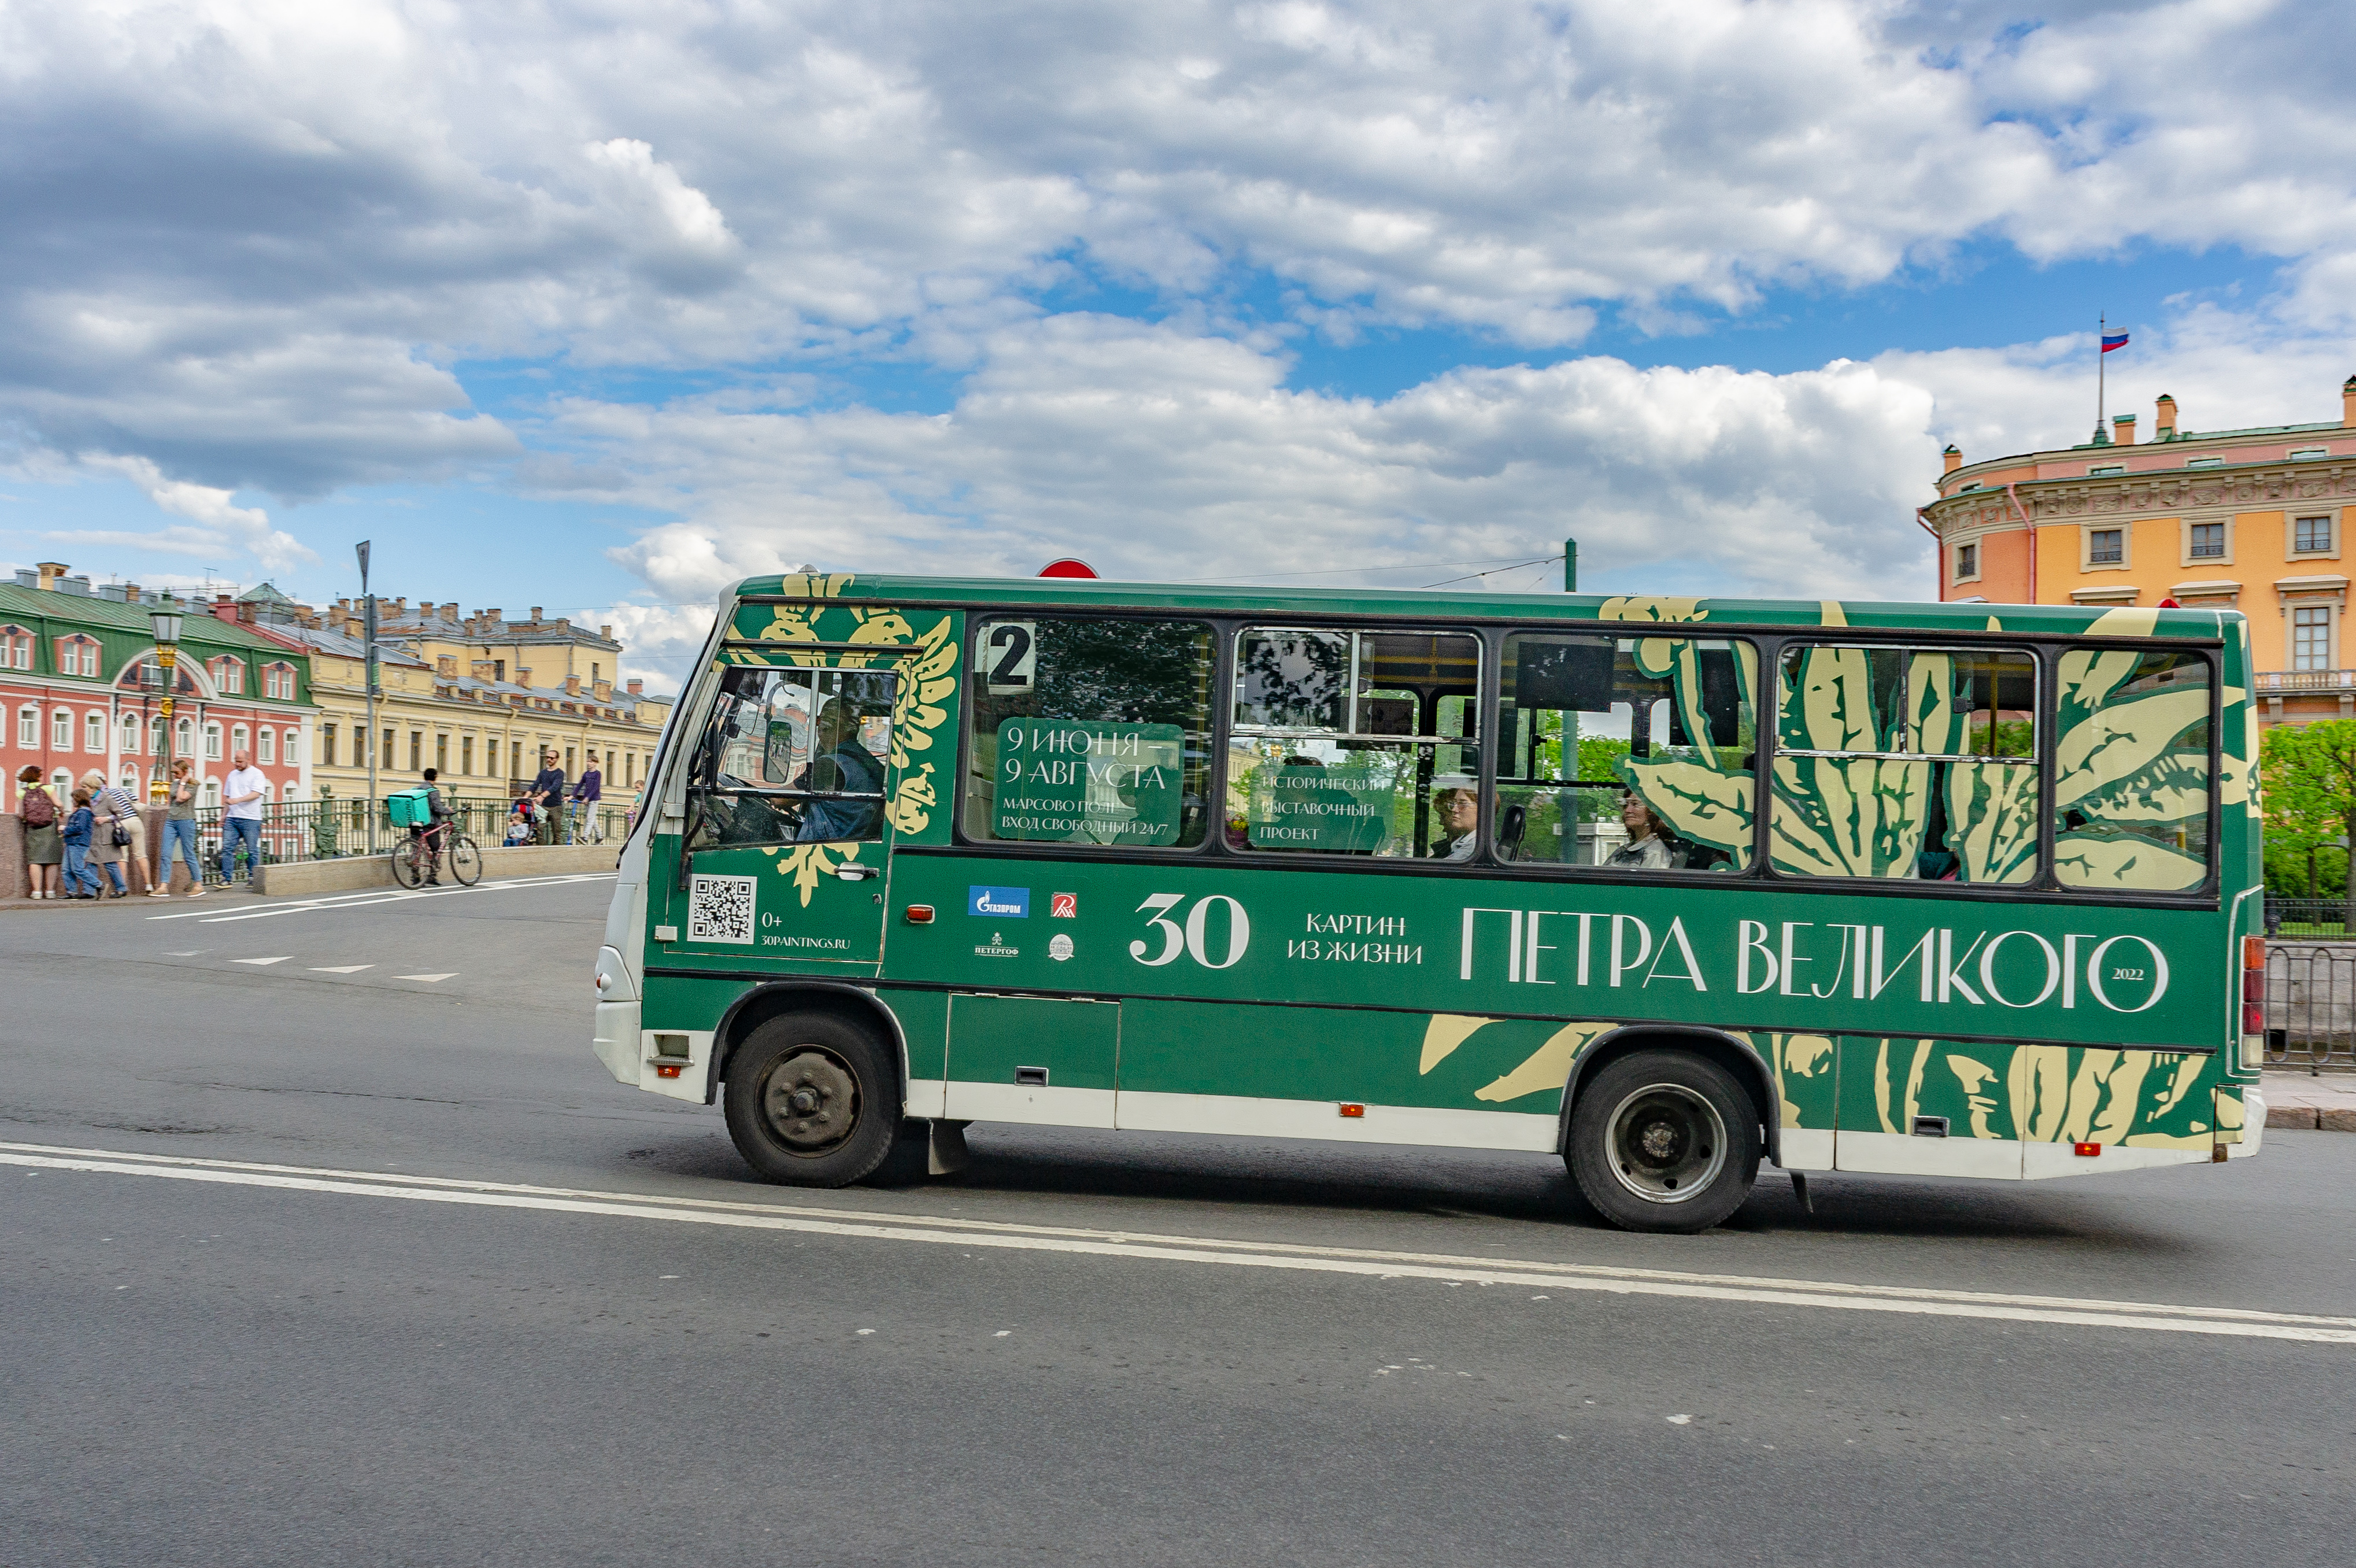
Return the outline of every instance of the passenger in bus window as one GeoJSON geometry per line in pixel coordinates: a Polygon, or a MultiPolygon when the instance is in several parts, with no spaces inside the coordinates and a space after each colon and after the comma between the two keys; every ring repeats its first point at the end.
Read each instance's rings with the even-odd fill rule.
{"type": "Polygon", "coordinates": [[[1663,870],[1683,865],[1682,845],[1678,846],[1639,796],[1631,790],[1622,798],[1620,815],[1628,841],[1605,859],[1606,867],[1663,870]]]}
{"type": "Polygon", "coordinates": [[[1433,810],[1441,833],[1431,850],[1434,858],[1461,862],[1472,859],[1477,843],[1478,804],[1477,791],[1468,781],[1462,784],[1451,784],[1438,790],[1433,799],[1433,810]]]}

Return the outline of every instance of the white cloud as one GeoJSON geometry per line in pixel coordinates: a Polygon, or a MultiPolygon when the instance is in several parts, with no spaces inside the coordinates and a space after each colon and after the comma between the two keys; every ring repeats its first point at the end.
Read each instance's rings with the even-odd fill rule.
{"type": "Polygon", "coordinates": [[[1908,519],[1936,467],[1930,393],[1866,365],[1844,363],[1791,376],[1636,369],[1614,359],[1589,358],[1544,369],[1460,370],[1381,402],[1283,390],[1284,362],[1237,345],[1107,318],[1066,317],[999,334],[954,413],[938,416],[576,405],[565,434],[633,475],[605,499],[688,510],[616,554],[668,602],[701,599],[737,577],[800,564],[948,573],[1027,573],[1055,554],[1080,553],[1110,575],[1194,580],[1472,559],[1513,560],[1552,553],[1566,534],[1579,537],[1588,582],[1675,583],[1794,596],[1901,596],[1928,590],[1927,554],[1908,519]]]}
{"type": "Polygon", "coordinates": [[[142,457],[95,456],[87,458],[88,467],[118,472],[138,486],[160,510],[192,521],[194,528],[174,527],[145,534],[111,534],[104,538],[131,546],[183,554],[233,553],[250,557],[265,570],[281,570],[320,559],[316,553],[291,535],[273,527],[263,509],[234,506],[231,491],[166,478],[153,462],[142,457]]]}

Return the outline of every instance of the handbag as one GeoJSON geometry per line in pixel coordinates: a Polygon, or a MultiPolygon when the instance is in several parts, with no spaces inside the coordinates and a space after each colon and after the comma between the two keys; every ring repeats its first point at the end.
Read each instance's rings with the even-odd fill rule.
{"type": "Polygon", "coordinates": [[[132,830],[118,818],[114,820],[111,839],[112,844],[117,848],[127,848],[134,843],[134,835],[132,830]]]}

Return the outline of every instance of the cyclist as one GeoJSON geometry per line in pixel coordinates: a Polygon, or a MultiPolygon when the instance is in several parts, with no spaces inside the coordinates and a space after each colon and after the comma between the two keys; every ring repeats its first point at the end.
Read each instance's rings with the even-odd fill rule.
{"type": "Polygon", "coordinates": [[[427,768],[423,772],[430,822],[426,826],[411,828],[412,835],[423,841],[429,853],[423,886],[439,886],[438,870],[443,853],[450,835],[449,824],[455,815],[445,794],[437,785],[438,768],[427,768]]]}

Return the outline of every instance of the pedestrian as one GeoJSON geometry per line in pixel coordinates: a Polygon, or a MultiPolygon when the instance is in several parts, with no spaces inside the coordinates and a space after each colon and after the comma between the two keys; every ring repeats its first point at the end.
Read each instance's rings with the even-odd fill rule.
{"type": "Polygon", "coordinates": [[[20,789],[20,819],[23,825],[32,899],[57,898],[59,867],[64,857],[58,804],[43,782],[40,768],[29,765],[22,768],[17,777],[20,789]]]}
{"type": "Polygon", "coordinates": [[[268,786],[266,776],[252,766],[248,753],[237,752],[232,757],[233,767],[223,781],[223,811],[220,868],[225,886],[233,879],[235,849],[241,841],[247,848],[249,877],[259,864],[262,825],[268,786]]]}
{"type": "Polygon", "coordinates": [[[98,818],[93,844],[93,858],[103,866],[119,897],[145,884],[153,885],[147,875],[144,826],[135,795],[125,787],[107,785],[103,772],[93,768],[83,778],[83,786],[91,791],[93,810],[98,818]]]}
{"type": "Polygon", "coordinates": [[[164,842],[161,857],[161,879],[154,886],[158,893],[166,893],[176,849],[183,855],[192,882],[188,897],[200,897],[204,894],[203,873],[198,852],[198,825],[196,818],[197,784],[193,775],[193,761],[184,757],[174,760],[167,788],[164,842]]]}
{"type": "Polygon", "coordinates": [[[584,770],[572,791],[571,797],[579,826],[576,835],[582,842],[597,843],[600,836],[596,830],[597,807],[602,796],[602,776],[597,754],[593,750],[585,753],[584,770]]]}
{"type": "Polygon", "coordinates": [[[71,808],[61,831],[64,853],[65,898],[86,899],[96,898],[99,878],[90,861],[91,842],[96,819],[91,806],[89,790],[78,788],[71,795],[71,808]]]}
{"type": "Polygon", "coordinates": [[[532,787],[533,800],[543,814],[538,824],[537,842],[545,844],[559,843],[562,839],[562,826],[566,789],[566,779],[556,750],[550,746],[542,752],[543,768],[535,779],[532,787]]]}

